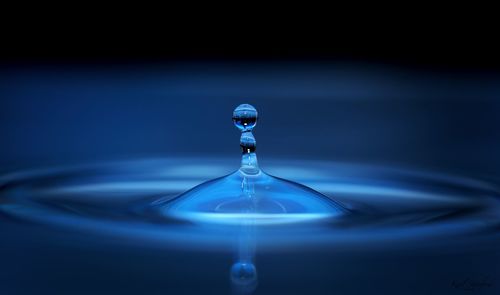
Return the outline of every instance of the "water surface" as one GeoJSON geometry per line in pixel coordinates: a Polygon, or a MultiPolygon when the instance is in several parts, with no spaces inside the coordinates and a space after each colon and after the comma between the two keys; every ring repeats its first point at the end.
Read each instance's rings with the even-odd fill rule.
{"type": "Polygon", "coordinates": [[[145,159],[21,171],[3,175],[0,179],[0,211],[3,249],[0,253],[2,288],[9,294],[139,294],[224,294],[238,291],[230,279],[231,266],[241,258],[242,251],[252,257],[258,273],[255,294],[449,294],[478,290],[485,294],[498,293],[500,204],[498,186],[480,179],[412,169],[343,163],[299,161],[271,161],[262,167],[267,173],[298,182],[317,190],[346,208],[349,214],[318,219],[288,216],[271,223],[253,225],[250,232],[238,222],[221,222],[212,216],[194,220],[165,215],[163,207],[179,194],[207,180],[228,174],[237,169],[237,163],[226,159],[177,158],[173,159],[145,159]]]}

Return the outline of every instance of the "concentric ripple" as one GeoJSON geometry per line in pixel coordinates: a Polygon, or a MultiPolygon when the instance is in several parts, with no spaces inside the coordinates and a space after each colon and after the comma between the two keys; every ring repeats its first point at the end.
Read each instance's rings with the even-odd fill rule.
{"type": "MultiPolygon", "coordinates": [[[[318,220],[292,214],[282,216],[271,223],[259,225],[253,229],[255,240],[263,249],[270,249],[281,244],[294,245],[336,243],[337,247],[369,242],[376,244],[390,241],[409,242],[426,237],[463,236],[471,233],[488,235],[495,233],[500,223],[499,193],[496,186],[480,180],[434,173],[429,173],[384,167],[378,167],[339,163],[322,163],[299,161],[275,161],[264,164],[266,172],[304,184],[335,200],[349,210],[350,214],[318,220]]],[[[212,223],[210,219],[217,215],[200,215],[198,221],[194,222],[165,214],[165,205],[173,198],[204,181],[228,174],[235,170],[237,164],[230,160],[188,158],[184,159],[151,159],[24,171],[4,175],[0,179],[0,212],[9,217],[44,224],[49,228],[58,227],[67,227],[87,232],[102,233],[136,240],[156,242],[171,246],[213,248],[233,245],[241,228],[239,223],[212,223]]]]}

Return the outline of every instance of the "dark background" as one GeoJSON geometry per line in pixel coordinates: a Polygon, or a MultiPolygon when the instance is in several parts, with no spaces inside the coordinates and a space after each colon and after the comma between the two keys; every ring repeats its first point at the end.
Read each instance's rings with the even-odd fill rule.
{"type": "Polygon", "coordinates": [[[403,23],[399,20],[361,23],[354,20],[333,22],[321,17],[312,22],[304,20],[270,27],[256,19],[241,28],[228,21],[199,23],[193,27],[176,21],[146,26],[138,26],[137,22],[119,23],[103,26],[93,21],[81,22],[74,26],[49,21],[7,32],[2,50],[0,73],[0,165],[6,170],[19,167],[142,157],[197,155],[238,157],[238,135],[230,120],[232,108],[241,103],[253,103],[261,114],[256,133],[261,161],[272,158],[297,158],[399,165],[494,176],[498,167],[500,92],[500,63],[493,25],[486,16],[475,22],[469,17],[430,23],[427,18],[403,23]]]}

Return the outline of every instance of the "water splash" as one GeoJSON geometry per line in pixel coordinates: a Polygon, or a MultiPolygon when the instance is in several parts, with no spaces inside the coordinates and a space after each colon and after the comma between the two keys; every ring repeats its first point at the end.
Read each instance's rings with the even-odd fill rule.
{"type": "Polygon", "coordinates": [[[256,149],[256,140],[252,133],[258,119],[258,112],[254,107],[248,104],[241,104],[234,110],[232,118],[235,125],[241,132],[240,145],[242,152],[241,167],[230,175],[206,182],[181,195],[167,204],[163,210],[164,214],[198,222],[227,223],[240,224],[244,219],[249,219],[258,224],[297,222],[343,215],[347,212],[339,203],[306,186],[269,175],[260,169],[257,158],[256,149]]]}

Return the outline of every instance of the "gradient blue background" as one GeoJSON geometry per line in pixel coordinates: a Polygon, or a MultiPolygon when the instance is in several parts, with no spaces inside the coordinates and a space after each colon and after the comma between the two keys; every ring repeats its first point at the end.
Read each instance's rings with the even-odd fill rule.
{"type": "Polygon", "coordinates": [[[260,120],[255,132],[261,161],[272,158],[292,158],[363,162],[406,166],[494,176],[500,163],[500,116],[500,75],[490,71],[463,71],[420,69],[377,63],[263,61],[259,62],[178,62],[150,63],[75,65],[29,65],[5,66],[0,69],[0,167],[5,170],[21,167],[145,157],[172,157],[183,155],[239,157],[238,134],[230,121],[232,109],[240,103],[252,103],[259,109],[260,120]]]}

